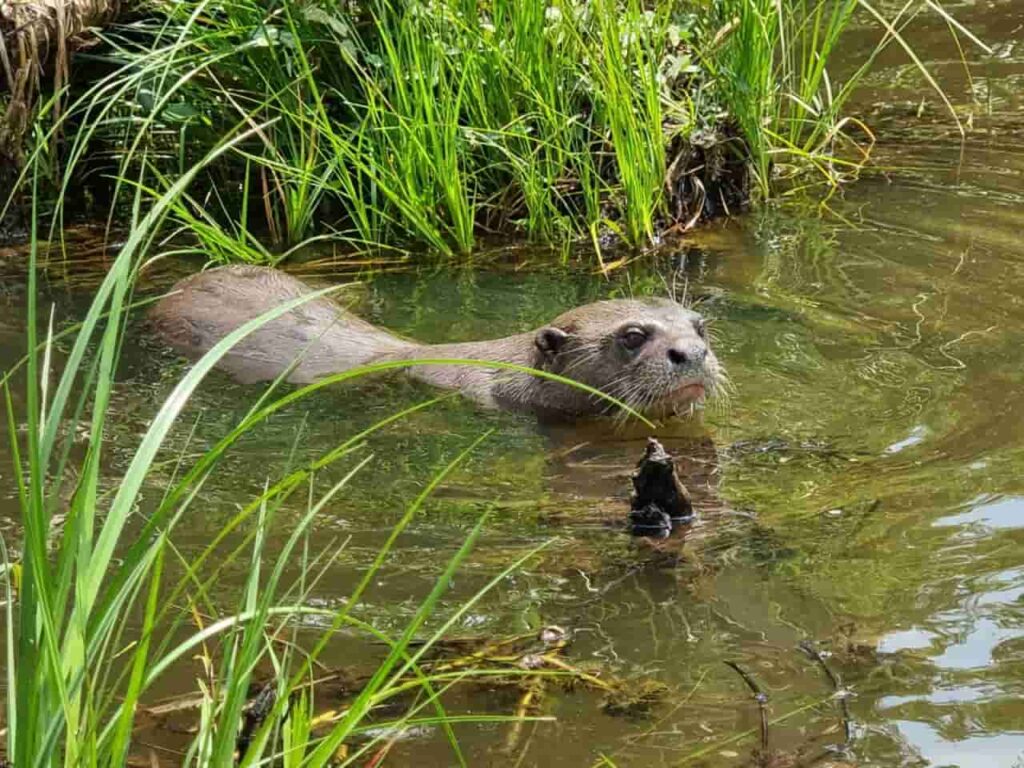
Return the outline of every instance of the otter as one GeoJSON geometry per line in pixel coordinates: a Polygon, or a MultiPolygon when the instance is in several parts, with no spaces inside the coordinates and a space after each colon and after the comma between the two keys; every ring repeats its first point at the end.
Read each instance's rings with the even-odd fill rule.
{"type": "MultiPolygon", "coordinates": [[[[272,380],[286,372],[288,381],[302,385],[365,364],[386,361],[408,361],[453,358],[505,363],[542,370],[589,385],[643,413],[664,415],[688,408],[716,391],[723,380],[723,371],[709,343],[705,320],[696,312],[670,299],[630,299],[601,301],[572,309],[537,330],[485,341],[429,345],[401,338],[359,318],[326,297],[316,297],[261,326],[234,346],[217,365],[242,383],[272,380]]],[[[309,294],[312,289],[298,279],[271,267],[229,266],[207,270],[180,281],[151,311],[150,320],[157,333],[176,351],[195,360],[232,331],[279,304],[309,294]]],[[[437,387],[453,389],[484,405],[557,418],[596,415],[616,409],[614,405],[592,393],[521,371],[460,364],[411,365],[407,374],[437,387]]]]}

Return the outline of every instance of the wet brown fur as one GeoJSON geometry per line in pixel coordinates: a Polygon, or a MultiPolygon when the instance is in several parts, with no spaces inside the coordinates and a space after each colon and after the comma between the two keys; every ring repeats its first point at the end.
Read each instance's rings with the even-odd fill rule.
{"type": "MultiPolygon", "coordinates": [[[[547,371],[592,386],[642,411],[689,406],[694,398],[680,389],[699,383],[710,394],[722,380],[722,371],[704,336],[700,315],[669,299],[635,299],[603,301],[572,309],[539,330],[486,341],[429,345],[401,338],[362,320],[326,297],[317,297],[267,323],[242,339],[218,364],[242,383],[274,379],[293,365],[287,380],[302,384],[361,365],[382,361],[444,359],[466,359],[510,364],[547,371]],[[631,351],[622,344],[623,332],[640,327],[650,336],[641,349],[631,351]]],[[[311,289],[299,280],[272,268],[233,266],[210,270],[182,280],[150,313],[153,327],[176,351],[196,359],[233,330],[283,302],[308,294],[311,289]]],[[[409,375],[436,386],[457,391],[485,405],[554,416],[576,416],[608,412],[611,404],[590,393],[520,371],[460,364],[428,364],[409,367],[409,375]]]]}

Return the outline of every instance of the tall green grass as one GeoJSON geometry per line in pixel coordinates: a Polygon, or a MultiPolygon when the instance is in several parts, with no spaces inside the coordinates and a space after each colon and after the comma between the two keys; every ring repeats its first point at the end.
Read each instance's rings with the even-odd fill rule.
{"type": "MultiPolygon", "coordinates": [[[[463,461],[479,440],[443,468],[412,503],[348,597],[335,611],[311,605],[308,598],[336,551],[310,552],[309,525],[359,472],[373,471],[364,443],[369,435],[433,401],[394,414],[287,473],[241,509],[200,553],[181,553],[174,545],[176,531],[202,510],[202,489],[235,442],[274,412],[322,385],[278,396],[272,386],[233,430],[200,456],[166,456],[164,445],[180,421],[184,406],[222,355],[256,327],[313,296],[290,302],[235,330],[185,373],[150,420],[114,485],[107,476],[111,404],[125,331],[132,315],[134,283],[162,228],[202,170],[264,128],[256,125],[217,147],[149,204],[143,178],[134,183],[134,220],[126,240],[99,288],[80,326],[60,341],[67,348],[63,368],[56,368],[54,324],[40,325],[37,234],[34,227],[28,277],[27,357],[0,379],[6,404],[6,426],[21,512],[21,540],[3,542],[6,656],[5,757],[16,766],[121,766],[131,752],[141,706],[156,684],[179,670],[181,661],[199,653],[205,660],[197,731],[184,761],[189,765],[231,765],[252,683],[258,675],[268,677],[277,702],[250,738],[241,765],[280,760],[288,765],[319,766],[337,763],[337,747],[364,731],[367,717],[383,702],[412,701],[383,726],[433,723],[447,732],[457,763],[464,763],[449,723],[502,718],[448,717],[441,698],[445,690],[480,669],[431,676],[419,663],[435,642],[509,572],[504,572],[445,619],[423,644],[412,647],[480,532],[483,519],[452,558],[404,631],[394,638],[359,620],[358,606],[397,539],[436,488],[463,461]],[[313,735],[309,675],[316,659],[341,628],[386,644],[387,657],[340,719],[313,735]],[[306,494],[305,509],[274,558],[265,546],[280,510],[306,494]],[[216,591],[224,569],[235,562],[248,567],[238,606],[226,616],[216,591]],[[314,615],[326,628],[314,642],[298,642],[296,621],[314,615]],[[348,468],[342,479],[317,494],[314,481],[321,470],[338,462],[348,468]],[[74,459],[73,442],[83,429],[90,435],[85,457],[74,459]],[[11,387],[24,386],[23,404],[18,406],[11,387]],[[283,647],[276,639],[290,635],[296,641],[283,647]],[[192,627],[194,618],[212,617],[192,627]]],[[[343,764],[352,763],[384,737],[365,738],[343,764]]],[[[532,551],[510,566],[512,570],[532,556],[532,551]]]]}
{"type": "MultiPolygon", "coordinates": [[[[92,766],[125,764],[147,695],[193,655],[203,659],[197,732],[184,761],[189,765],[231,765],[256,675],[276,697],[264,722],[248,735],[242,766],[280,761],[288,765],[336,765],[339,746],[359,742],[342,764],[354,764],[392,728],[428,723],[445,731],[457,763],[464,764],[451,724],[507,720],[497,715],[448,715],[443,693],[464,680],[491,672],[483,665],[429,673],[420,663],[433,646],[497,585],[544,546],[529,551],[446,616],[438,616],[440,601],[483,528],[482,518],[451,559],[400,635],[390,636],[359,618],[359,605],[397,541],[439,485],[466,460],[479,438],[438,472],[408,508],[339,608],[328,610],[308,599],[338,551],[311,551],[310,525],[359,473],[374,471],[365,440],[377,431],[437,401],[433,399],[388,416],[305,463],[290,462],[288,471],[242,507],[202,551],[184,553],[175,548],[176,533],[201,511],[204,487],[234,444],[275,413],[325,387],[410,363],[382,363],[342,373],[281,394],[275,382],[232,429],[206,451],[167,456],[168,437],[181,432],[184,407],[222,356],[262,324],[330,290],[326,289],[275,307],[226,336],[184,374],[157,409],[130,452],[122,439],[116,447],[123,469],[113,483],[110,473],[112,403],[125,335],[135,307],[134,287],[140,271],[161,243],[166,221],[190,204],[190,190],[210,167],[269,126],[254,123],[226,140],[173,181],[144,175],[121,183],[133,194],[131,227],[79,326],[58,334],[41,320],[38,254],[40,211],[34,210],[28,274],[25,360],[0,376],[6,410],[5,424],[21,513],[20,540],[0,542],[5,599],[6,699],[4,738],[6,759],[18,766],[92,766]],[[314,732],[313,664],[342,629],[386,646],[386,656],[357,696],[336,718],[314,732]],[[237,607],[225,615],[218,585],[232,563],[247,569],[237,607]],[[292,510],[303,506],[283,545],[273,557],[266,546],[282,509],[292,510]],[[321,472],[336,463],[346,469],[342,479],[318,493],[321,472]],[[326,629],[313,639],[295,629],[302,617],[315,617],[326,629]],[[383,704],[400,705],[384,724],[376,714],[383,704]],[[81,457],[74,446],[80,434],[88,433],[88,449],[81,457]],[[428,617],[438,626],[423,641],[423,628],[428,617]],[[379,735],[364,737],[372,714],[379,735]],[[65,360],[59,369],[54,363],[58,342],[65,360]],[[16,400],[13,387],[24,386],[24,399],[16,400]]],[[[539,370],[537,375],[572,383],[539,370]]]]}
{"type": "MultiPolygon", "coordinates": [[[[64,195],[79,177],[135,178],[142,163],[158,170],[166,188],[214,145],[243,126],[252,134],[204,170],[195,196],[181,199],[171,217],[213,260],[270,262],[312,237],[340,238],[360,247],[423,245],[443,254],[467,253],[490,234],[519,235],[549,242],[614,235],[636,248],[651,243],[667,227],[692,225],[702,186],[721,170],[721,163],[701,163],[693,143],[734,155],[732,187],[743,192],[745,167],[754,181],[751,197],[768,197],[780,189],[779,178],[834,186],[854,176],[870,153],[873,136],[868,126],[846,112],[850,98],[880,51],[895,43],[904,48],[933,85],[904,32],[920,8],[906,5],[889,18],[864,0],[724,0],[714,3],[626,0],[550,2],[546,0],[369,0],[356,4],[286,0],[268,4],[254,0],[152,0],[142,20],[105,30],[102,53],[93,54],[95,75],[78,86],[52,133],[70,137],[62,153],[53,154],[54,141],[39,142],[64,195]],[[881,29],[878,45],[860,62],[845,62],[837,80],[836,59],[847,31],[859,21],[881,29]],[[674,184],[683,175],[695,183],[674,184]]],[[[113,182],[115,217],[124,215],[132,195],[113,182]]]]}
{"type": "MultiPolygon", "coordinates": [[[[721,0],[708,17],[711,42],[701,57],[730,116],[736,121],[747,150],[757,192],[766,198],[779,188],[779,182],[810,175],[811,181],[832,189],[857,173],[868,160],[876,137],[868,125],[846,111],[852,96],[878,56],[890,46],[899,45],[918,69],[924,81],[950,109],[953,121],[960,125],[954,108],[915,51],[908,29],[920,12],[935,12],[945,19],[949,14],[937,3],[906,3],[888,16],[867,0],[795,0],[783,3],[773,0],[721,0]],[[875,25],[881,32],[877,42],[861,61],[845,61],[839,77],[834,66],[845,34],[856,20],[875,25]]],[[[972,42],[985,46],[967,32],[972,42]]]]}

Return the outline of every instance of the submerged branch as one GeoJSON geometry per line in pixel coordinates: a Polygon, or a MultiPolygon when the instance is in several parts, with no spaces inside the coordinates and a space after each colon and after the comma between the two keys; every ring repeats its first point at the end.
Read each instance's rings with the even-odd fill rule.
{"type": "Polygon", "coordinates": [[[840,748],[846,749],[852,738],[852,724],[848,700],[850,692],[843,687],[840,677],[830,668],[825,657],[810,640],[803,640],[798,647],[812,659],[817,662],[832,685],[835,698],[838,702],[841,724],[844,735],[844,741],[840,748]]]}
{"type": "Polygon", "coordinates": [[[761,750],[763,754],[767,754],[768,750],[769,737],[767,711],[768,696],[762,690],[752,676],[737,663],[732,661],[724,661],[727,665],[739,674],[752,693],[755,701],[759,705],[761,744],[761,750]]]}

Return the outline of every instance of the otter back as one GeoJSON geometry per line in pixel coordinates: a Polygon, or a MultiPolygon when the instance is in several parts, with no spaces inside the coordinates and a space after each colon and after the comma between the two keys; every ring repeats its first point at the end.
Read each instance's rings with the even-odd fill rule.
{"type": "MultiPolygon", "coordinates": [[[[294,383],[304,383],[366,363],[383,355],[396,354],[414,346],[356,317],[331,300],[321,296],[265,324],[237,344],[222,359],[218,366],[244,383],[272,380],[294,364],[288,380],[294,383]]],[[[235,329],[282,303],[310,293],[311,289],[297,279],[277,270],[250,266],[229,266],[209,270],[182,280],[151,312],[150,319],[157,332],[178,352],[195,360],[235,329]]]]}

